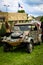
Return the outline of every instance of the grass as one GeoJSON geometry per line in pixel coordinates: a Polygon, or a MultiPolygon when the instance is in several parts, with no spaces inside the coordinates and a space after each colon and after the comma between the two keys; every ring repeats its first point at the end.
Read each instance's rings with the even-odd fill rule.
{"type": "Polygon", "coordinates": [[[11,52],[5,52],[7,53],[3,52],[3,47],[0,47],[0,65],[43,65],[43,44],[41,45],[35,46],[35,47],[32,53],[30,54],[27,53],[27,51],[26,53],[24,49],[15,49],[15,51],[11,52]]]}

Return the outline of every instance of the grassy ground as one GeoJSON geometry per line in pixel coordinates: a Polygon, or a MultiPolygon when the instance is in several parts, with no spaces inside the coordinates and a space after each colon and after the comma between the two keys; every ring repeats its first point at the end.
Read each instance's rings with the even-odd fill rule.
{"type": "Polygon", "coordinates": [[[16,49],[15,52],[5,52],[7,53],[3,52],[3,47],[0,47],[0,65],[43,65],[43,44],[41,45],[35,46],[35,47],[32,53],[30,54],[26,53],[24,49],[16,49]]]}

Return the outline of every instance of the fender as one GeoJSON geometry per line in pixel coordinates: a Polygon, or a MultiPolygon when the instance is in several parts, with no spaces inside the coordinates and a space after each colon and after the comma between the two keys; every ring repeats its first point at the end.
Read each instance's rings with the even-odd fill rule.
{"type": "Polygon", "coordinates": [[[41,41],[41,34],[39,34],[39,38],[38,36],[40,43],[41,41]]]}
{"type": "Polygon", "coordinates": [[[32,41],[30,40],[32,39],[33,40],[32,36],[31,38],[30,36],[27,41],[28,42],[32,41]]]}

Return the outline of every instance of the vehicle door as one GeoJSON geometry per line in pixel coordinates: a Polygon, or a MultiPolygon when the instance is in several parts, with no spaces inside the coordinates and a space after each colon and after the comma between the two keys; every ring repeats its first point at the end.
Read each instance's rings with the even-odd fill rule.
{"type": "Polygon", "coordinates": [[[38,42],[38,37],[39,33],[38,35],[38,30],[36,26],[35,25],[31,25],[30,34],[29,35],[33,38],[34,42],[34,43],[38,42]]]}

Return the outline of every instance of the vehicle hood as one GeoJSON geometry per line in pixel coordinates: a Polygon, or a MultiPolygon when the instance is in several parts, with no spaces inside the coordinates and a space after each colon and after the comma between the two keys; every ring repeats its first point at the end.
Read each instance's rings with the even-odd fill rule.
{"type": "Polygon", "coordinates": [[[19,36],[23,35],[23,32],[15,32],[10,35],[15,38],[17,37],[21,37],[19,36]]]}

